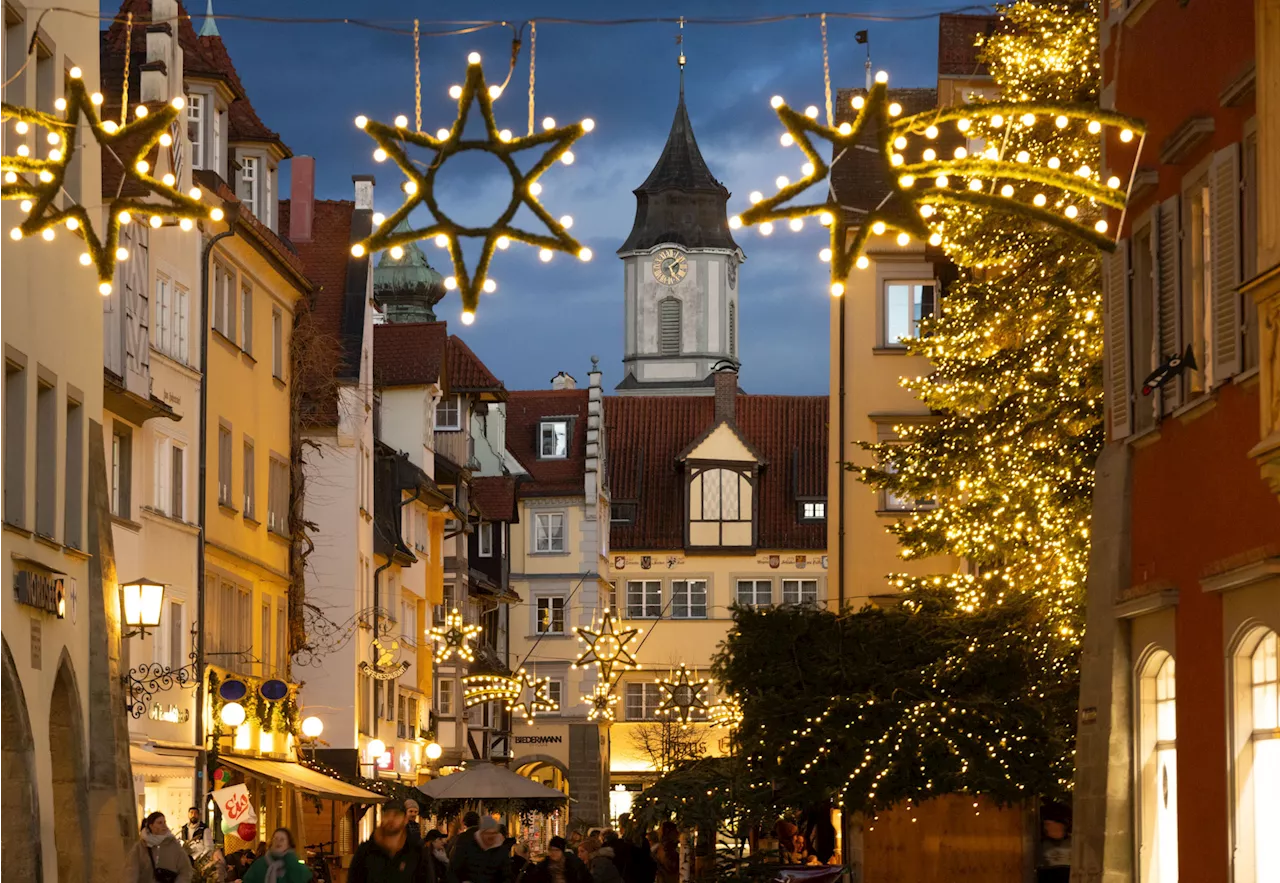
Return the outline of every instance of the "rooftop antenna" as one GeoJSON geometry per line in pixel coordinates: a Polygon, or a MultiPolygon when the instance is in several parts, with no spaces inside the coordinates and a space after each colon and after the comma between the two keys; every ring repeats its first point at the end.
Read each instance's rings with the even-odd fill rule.
{"type": "Polygon", "coordinates": [[[679,27],[679,31],[675,38],[675,42],[678,50],[678,62],[680,74],[680,81],[679,85],[681,102],[684,97],[684,69],[686,62],[686,58],[683,48],[683,31],[685,20],[682,15],[678,20],[679,27]]]}
{"type": "Polygon", "coordinates": [[[865,74],[866,90],[869,93],[872,87],[872,64],[870,56],[869,37],[867,30],[859,30],[855,36],[856,42],[866,46],[865,74]]]}

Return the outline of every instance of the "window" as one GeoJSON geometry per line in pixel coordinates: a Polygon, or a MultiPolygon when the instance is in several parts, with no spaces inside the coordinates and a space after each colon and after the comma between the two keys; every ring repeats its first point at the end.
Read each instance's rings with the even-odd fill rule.
{"type": "Polygon", "coordinates": [[[222,175],[226,167],[225,159],[222,155],[222,141],[221,136],[225,121],[226,109],[214,107],[211,111],[213,128],[208,155],[209,167],[222,175]]]}
{"type": "Polygon", "coordinates": [[[737,581],[736,590],[736,600],[738,604],[755,607],[764,607],[772,604],[772,580],[755,580],[747,579],[737,581]]]}
{"type": "Polygon", "coordinates": [[[438,683],[436,698],[437,710],[442,717],[452,717],[454,713],[454,680],[450,678],[441,678],[438,683]]]}
{"type": "Polygon", "coordinates": [[[1207,388],[1206,367],[1212,357],[1212,347],[1209,336],[1210,318],[1212,314],[1211,294],[1212,290],[1212,230],[1210,196],[1207,178],[1200,178],[1184,195],[1184,216],[1188,222],[1184,229],[1184,240],[1187,280],[1189,284],[1183,285],[1181,308],[1184,333],[1183,347],[1191,345],[1196,365],[1195,369],[1188,368],[1185,375],[1190,393],[1204,392],[1207,388]]]}
{"type": "Polygon", "coordinates": [[[567,435],[568,425],[567,421],[543,421],[540,425],[540,444],[539,453],[541,458],[546,459],[563,458],[567,457],[567,435]]]}
{"type": "Polygon", "coordinates": [[[187,135],[191,145],[191,161],[193,169],[205,169],[205,153],[204,148],[205,142],[202,129],[206,99],[204,95],[195,93],[186,95],[186,107],[187,135]]]}
{"type": "Polygon", "coordinates": [[[218,501],[220,505],[229,507],[232,505],[231,498],[232,463],[232,435],[230,427],[222,424],[219,428],[218,447],[219,466],[218,481],[218,501]]]}
{"type": "Polygon", "coordinates": [[[736,302],[730,301],[728,308],[728,330],[729,356],[736,358],[737,353],[736,323],[736,302]]]}
{"type": "Polygon", "coordinates": [[[236,338],[236,306],[234,300],[234,273],[222,263],[214,263],[214,278],[212,328],[233,342],[236,338]]]}
{"type": "Polygon", "coordinates": [[[659,309],[659,351],[661,355],[679,355],[682,350],[682,305],[679,299],[672,297],[667,297],[660,302],[659,309]]]}
{"type": "Polygon", "coordinates": [[[25,525],[25,493],[27,477],[26,454],[27,426],[27,374],[25,367],[5,359],[4,419],[3,433],[4,437],[4,522],[21,527],[25,525]]]}
{"type": "Polygon", "coordinates": [[[170,464],[171,484],[168,514],[175,519],[184,520],[185,510],[184,502],[185,482],[185,449],[179,445],[173,443],[170,447],[170,464]]]}
{"type": "Polygon", "coordinates": [[[436,431],[455,431],[461,429],[460,416],[460,400],[458,396],[452,395],[444,395],[436,406],[436,431]]]}
{"type": "Polygon", "coordinates": [[[287,602],[286,598],[276,598],[276,604],[275,625],[276,625],[275,655],[276,674],[280,677],[285,679],[287,675],[289,652],[289,645],[287,637],[288,631],[287,602]]]}
{"type": "Polygon", "coordinates": [[[1161,652],[1152,656],[1145,665],[1140,684],[1139,753],[1141,785],[1139,843],[1140,876],[1142,883],[1178,883],[1176,714],[1176,679],[1174,658],[1168,654],[1161,652]]]}
{"type": "Polygon", "coordinates": [[[282,459],[272,456],[269,463],[268,514],[267,524],[270,531],[282,536],[288,536],[288,511],[290,492],[290,472],[288,463],[282,459]]]}
{"type": "Polygon", "coordinates": [[[256,504],[256,479],[255,450],[252,441],[245,439],[243,449],[243,514],[246,519],[255,520],[256,504]]]}
{"type": "Polygon", "coordinates": [[[55,64],[53,52],[38,39],[35,45],[36,67],[36,96],[35,109],[48,114],[53,114],[55,110],[54,103],[56,96],[55,92],[56,88],[55,64]]]}
{"type": "Polygon", "coordinates": [[[397,739],[406,739],[405,723],[407,712],[407,706],[406,697],[401,693],[397,698],[397,712],[396,716],[397,726],[397,739]]]}
{"type": "Polygon", "coordinates": [[[280,308],[273,308],[272,319],[272,340],[273,376],[278,379],[284,379],[284,349],[283,316],[280,308]]]}
{"type": "Polygon", "coordinates": [[[800,504],[800,520],[809,522],[818,521],[824,521],[826,516],[826,505],[825,501],[805,501],[800,504]]]}
{"type": "Polygon", "coordinates": [[[561,513],[536,513],[534,525],[535,535],[535,545],[534,552],[539,553],[562,553],[566,551],[565,546],[564,524],[565,516],[561,513]]]}
{"type": "Polygon", "coordinates": [[[160,352],[185,364],[188,358],[187,341],[188,332],[187,291],[166,278],[158,276],[156,282],[155,313],[155,321],[153,325],[153,344],[160,352]]]}
{"type": "Polygon", "coordinates": [[[662,704],[661,687],[656,683],[643,682],[626,684],[625,705],[625,712],[627,721],[635,721],[654,720],[658,718],[658,709],[662,704]]]}
{"type": "Polygon", "coordinates": [[[547,694],[555,707],[553,711],[542,712],[545,714],[560,714],[563,709],[563,680],[553,678],[548,680],[547,685],[547,694]]]}
{"type": "Polygon", "coordinates": [[[936,307],[935,282],[892,281],[885,283],[885,347],[903,347],[906,340],[918,337],[921,321],[934,315],[936,307]]]}
{"type": "Polygon", "coordinates": [[[80,402],[68,397],[66,405],[66,428],[64,480],[64,544],[77,549],[83,548],[82,535],[84,487],[84,408],[80,402]]]}
{"type": "Polygon", "coordinates": [[[1280,648],[1276,632],[1267,632],[1251,656],[1251,701],[1252,723],[1251,734],[1254,809],[1253,821],[1256,881],[1270,880],[1280,866],[1280,846],[1273,834],[1280,829],[1280,664],[1280,648]]]}
{"type": "MultiPolygon", "coordinates": [[[[1241,280],[1250,280],[1258,274],[1258,224],[1259,202],[1258,153],[1258,136],[1255,130],[1247,133],[1241,144],[1241,173],[1242,177],[1241,198],[1242,222],[1241,235],[1243,248],[1241,280]]],[[[1249,370],[1259,366],[1259,343],[1257,310],[1245,297],[1242,312],[1244,319],[1244,342],[1242,370],[1249,370]]]]}
{"type": "Polygon", "coordinates": [[[740,520],[740,474],[729,470],[715,469],[702,473],[701,484],[702,520],[740,520]]]}
{"type": "Polygon", "coordinates": [[[169,600],[168,605],[168,656],[167,665],[172,669],[177,670],[188,664],[186,643],[183,616],[184,605],[179,601],[169,600]]]}
{"type": "Polygon", "coordinates": [[[260,631],[260,642],[258,656],[262,664],[262,676],[268,676],[268,664],[271,657],[271,651],[272,625],[271,621],[272,607],[269,602],[261,605],[260,631]]]}
{"type": "Polygon", "coordinates": [[[1134,404],[1134,433],[1140,432],[1155,426],[1155,394],[1143,395],[1142,388],[1144,381],[1158,362],[1155,339],[1156,329],[1155,317],[1156,287],[1154,242],[1151,227],[1147,226],[1135,232],[1131,240],[1129,260],[1131,265],[1129,319],[1131,328],[1130,381],[1129,395],[1134,404]]]}
{"type": "MultiPolygon", "coordinates": [[[[24,66],[26,62],[27,42],[25,20],[5,9],[4,54],[5,59],[3,100],[8,103],[18,105],[25,103],[26,98],[24,66]]],[[[11,135],[6,131],[4,152],[8,154],[14,151],[9,141],[11,135]]]]}
{"type": "Polygon", "coordinates": [[[253,657],[253,625],[252,594],[249,588],[228,579],[209,574],[206,584],[206,618],[212,625],[208,639],[207,652],[218,664],[243,674],[252,674],[251,663],[253,657]]]}
{"type": "Polygon", "coordinates": [[[243,280],[241,290],[241,348],[245,353],[252,354],[253,303],[253,293],[252,284],[243,280]]]}
{"type": "Polygon", "coordinates": [[[417,602],[410,596],[406,595],[406,600],[402,601],[401,606],[400,631],[403,640],[416,647],[418,643],[417,616],[417,602]]]}
{"type": "Polygon", "coordinates": [[[357,700],[359,715],[359,733],[369,734],[373,732],[372,701],[373,690],[371,677],[359,674],[357,684],[358,693],[357,700]]]}
{"type": "Polygon", "coordinates": [[[260,161],[259,157],[241,155],[240,185],[238,195],[239,199],[246,204],[256,218],[260,215],[258,198],[260,177],[259,175],[260,161]]]}
{"type": "Polygon", "coordinates": [[[617,612],[618,611],[617,590],[617,582],[610,582],[606,591],[605,601],[606,605],[606,609],[617,612]]]}
{"type": "Polygon", "coordinates": [[[628,619],[647,618],[660,618],[662,610],[662,583],[658,580],[627,581],[626,600],[626,615],[628,619]]]}
{"type": "Polygon", "coordinates": [[[818,599],[817,586],[817,579],[783,579],[782,584],[782,596],[783,604],[790,605],[816,604],[818,599]]]}
{"type": "Polygon", "coordinates": [[[483,522],[479,525],[478,534],[479,557],[493,557],[493,532],[494,525],[490,522],[483,522]]]}
{"type": "Polygon", "coordinates": [[[672,617],[678,619],[699,619],[707,617],[707,584],[705,580],[677,580],[672,582],[672,617]]]}
{"type": "Polygon", "coordinates": [[[56,444],[58,405],[56,391],[56,381],[48,382],[39,377],[37,399],[36,478],[36,533],[52,539],[56,534],[56,507],[57,461],[58,448],[56,444]]]}
{"type": "Polygon", "coordinates": [[[171,282],[167,278],[158,275],[156,281],[156,291],[155,304],[153,312],[154,320],[152,327],[153,336],[152,343],[163,352],[167,351],[165,344],[171,336],[171,313],[172,309],[171,294],[171,282]]]}
{"type": "Polygon", "coordinates": [[[734,470],[715,468],[693,473],[690,480],[688,500],[689,511],[688,544],[694,547],[712,547],[723,546],[748,547],[753,545],[753,488],[748,474],[734,470]]]}
{"type": "Polygon", "coordinates": [[[563,634],[565,630],[565,599],[561,597],[539,597],[536,602],[536,610],[537,618],[535,632],[539,634],[563,634]]]}
{"type": "Polygon", "coordinates": [[[112,432],[111,463],[111,513],[115,516],[126,519],[131,517],[132,447],[132,428],[115,421],[112,432]]]}
{"type": "Polygon", "coordinates": [[[418,738],[418,699],[414,697],[409,697],[406,701],[406,712],[400,716],[405,725],[405,739],[414,740],[418,738]]]}

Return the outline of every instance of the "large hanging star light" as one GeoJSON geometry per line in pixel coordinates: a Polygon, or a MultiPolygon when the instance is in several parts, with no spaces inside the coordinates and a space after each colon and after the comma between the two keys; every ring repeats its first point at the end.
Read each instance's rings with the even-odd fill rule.
{"type": "Polygon", "coordinates": [[[774,221],[788,221],[792,230],[802,230],[804,217],[818,216],[821,224],[830,228],[830,244],[820,252],[820,259],[831,264],[831,294],[841,296],[851,269],[870,265],[864,252],[870,238],[897,232],[897,245],[906,246],[914,239],[941,246],[944,234],[937,208],[951,206],[1021,215],[1056,227],[1109,251],[1116,247],[1102,209],[1125,209],[1129,184],[1115,176],[1102,183],[1088,166],[1067,170],[1056,157],[1047,157],[1041,167],[1025,149],[1007,157],[1003,145],[1014,128],[1085,126],[1091,135],[1100,135],[1104,127],[1118,129],[1119,142],[1129,143],[1146,131],[1140,121],[1089,105],[1044,102],[993,102],[932,110],[900,119],[901,106],[888,97],[887,74],[880,72],[868,96],[854,96],[851,104],[859,112],[854,122],[832,127],[818,124],[816,106],[799,114],[776,96],[771,100],[785,128],[782,144],[798,144],[806,158],[799,181],[777,178],[778,193],[766,198],[758,192],[751,193],[752,208],[730,219],[732,229],[758,224],[761,234],[771,234],[774,221]],[[868,151],[880,159],[884,179],[894,183],[877,207],[851,223],[837,200],[829,178],[831,167],[814,146],[814,139],[829,141],[836,160],[849,151],[868,151]],[[930,143],[939,137],[943,123],[953,123],[965,139],[981,137],[986,143],[981,154],[970,155],[966,146],[958,146],[945,158],[930,143]],[[817,184],[823,186],[821,201],[790,204],[817,184]],[[858,143],[874,125],[874,145],[858,143]]]}
{"type": "Polygon", "coordinates": [[[630,648],[630,644],[635,641],[641,630],[637,627],[618,631],[612,611],[605,609],[598,631],[576,626],[574,632],[588,646],[572,665],[575,669],[592,663],[598,665],[601,682],[608,684],[613,680],[615,673],[630,669],[638,669],[639,665],[630,648]]]}
{"type": "Polygon", "coordinates": [[[602,682],[596,684],[590,694],[583,697],[583,701],[588,704],[588,720],[614,721],[616,714],[616,707],[619,698],[613,691],[611,683],[602,682]]]}
{"type": "Polygon", "coordinates": [[[712,683],[707,679],[696,680],[696,675],[681,663],[674,677],[657,681],[663,699],[656,713],[664,717],[673,716],[678,720],[683,728],[687,727],[695,714],[699,712],[705,715],[708,709],[704,694],[712,683]]]}
{"type": "Polygon", "coordinates": [[[507,711],[521,716],[528,723],[540,712],[557,712],[560,705],[550,696],[550,677],[539,678],[522,668],[512,676],[496,674],[485,674],[469,675],[463,678],[464,690],[464,706],[468,708],[491,701],[502,701],[507,711]]]}
{"type": "Polygon", "coordinates": [[[509,130],[499,130],[493,112],[493,100],[501,94],[501,86],[486,86],[479,54],[471,52],[465,83],[451,88],[450,95],[458,100],[458,115],[450,129],[440,129],[434,136],[410,130],[407,116],[397,116],[394,127],[359,116],[355,124],[371,136],[378,145],[373,157],[380,162],[390,157],[407,177],[403,188],[408,197],[399,210],[381,221],[370,236],[351,248],[356,257],[368,251],[390,249],[393,257],[399,257],[404,244],[430,238],[449,250],[455,274],[444,279],[446,290],[458,289],[463,305],[462,322],[473,323],[480,293],[496,291],[496,283],[488,274],[494,251],[507,248],[513,239],[539,248],[544,263],[557,251],[573,254],[585,262],[593,254],[566,232],[573,221],[567,216],[557,220],[537,200],[543,186],[537,180],[557,159],[568,165],[575,159],[569,147],[582,135],[595,128],[591,119],[558,128],[550,117],[543,120],[544,132],[515,138],[509,130]],[[512,199],[495,221],[487,227],[468,227],[453,220],[440,206],[434,193],[435,177],[449,158],[466,151],[480,151],[497,157],[511,174],[512,199]],[[473,103],[478,104],[487,136],[482,140],[465,140],[463,134],[473,103]],[[463,237],[482,239],[481,253],[473,273],[467,269],[459,240],[463,237]],[[522,206],[528,208],[546,227],[547,233],[527,231],[515,225],[515,215],[522,206]],[[535,165],[525,173],[515,163],[515,153],[543,146],[547,148],[535,165]],[[432,215],[433,223],[425,227],[400,226],[421,205],[432,215]],[[432,153],[424,166],[413,162],[406,149],[407,144],[425,148],[432,153]]]}
{"type": "Polygon", "coordinates": [[[552,713],[560,710],[559,704],[550,696],[550,677],[539,678],[521,669],[517,674],[523,682],[522,689],[517,701],[507,706],[507,710],[514,714],[520,714],[527,724],[540,712],[552,713]]]}
{"type": "Polygon", "coordinates": [[[468,662],[474,660],[474,652],[469,642],[482,632],[480,625],[468,625],[459,611],[455,608],[447,616],[443,625],[431,627],[429,633],[437,645],[434,658],[436,662],[445,662],[456,656],[468,662]]]}
{"type": "Polygon", "coordinates": [[[154,229],[176,220],[184,230],[190,230],[197,219],[222,220],[222,209],[201,204],[199,188],[194,188],[189,195],[177,191],[172,173],[159,180],[149,174],[152,167],[147,158],[156,145],[167,146],[173,142],[170,127],[185,105],[181,96],[153,112],[143,103],[135,107],[136,119],[124,126],[100,119],[97,110],[103,100],[100,93],[89,94],[78,68],[71,68],[65,97],[57,100],[56,108],[66,113],[65,119],[28,108],[4,104],[1,112],[3,121],[14,120],[14,131],[21,138],[33,128],[44,130],[49,149],[45,159],[36,158],[23,138],[15,156],[4,156],[0,166],[4,178],[0,193],[4,200],[22,200],[21,207],[29,213],[22,224],[9,230],[14,241],[37,235],[52,241],[57,225],[64,225],[82,237],[88,250],[80,258],[80,264],[96,266],[101,294],[111,294],[116,262],[129,259],[128,249],[120,245],[120,226],[145,219],[154,229]],[[106,205],[106,227],[101,237],[95,230],[93,219],[86,207],[76,204],[61,209],[57,203],[76,147],[81,115],[100,146],[104,165],[110,157],[121,164],[122,180],[116,196],[106,205]],[[151,198],[138,196],[139,189],[151,198]]]}

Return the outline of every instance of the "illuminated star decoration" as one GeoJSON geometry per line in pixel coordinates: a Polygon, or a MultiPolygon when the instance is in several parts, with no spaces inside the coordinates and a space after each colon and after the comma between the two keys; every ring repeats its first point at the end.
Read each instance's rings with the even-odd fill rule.
{"type": "Polygon", "coordinates": [[[526,722],[530,722],[539,712],[559,712],[559,704],[550,696],[550,677],[539,678],[522,669],[516,674],[523,680],[523,688],[519,696],[519,701],[507,706],[507,710],[515,714],[520,714],[526,722]]]}
{"type": "Polygon", "coordinates": [[[474,660],[474,652],[469,643],[471,639],[479,635],[482,629],[479,625],[468,625],[455,607],[447,616],[443,625],[431,627],[429,634],[436,641],[435,662],[444,662],[456,656],[469,662],[474,660]]]}
{"type": "Polygon", "coordinates": [[[1052,156],[1043,168],[1033,164],[1027,150],[1005,157],[1001,144],[1013,127],[1085,125],[1090,134],[1099,135],[1104,127],[1118,128],[1120,142],[1128,143],[1146,131],[1140,122],[1122,115],[1081,104],[1004,101],[936,109],[897,120],[902,107],[888,98],[887,74],[880,72],[868,96],[854,96],[852,106],[859,111],[855,121],[834,127],[818,124],[816,106],[798,114],[775,95],[771,102],[786,129],[782,145],[798,144],[806,158],[799,181],[777,178],[778,193],[767,198],[758,192],[751,193],[752,208],[729,220],[733,229],[756,224],[764,236],[772,232],[774,221],[787,220],[792,230],[802,230],[804,218],[816,215],[830,230],[830,244],[820,252],[820,259],[831,264],[831,295],[842,296],[850,269],[870,264],[864,252],[869,237],[896,232],[899,247],[914,239],[941,246],[944,232],[936,208],[954,206],[1017,214],[1047,223],[1112,252],[1116,246],[1105,219],[1099,218],[1100,208],[1125,209],[1128,184],[1113,176],[1104,184],[1090,168],[1066,169],[1052,156]],[[882,161],[885,180],[894,182],[884,200],[853,225],[844,217],[829,181],[830,166],[813,144],[813,137],[830,142],[836,159],[847,151],[870,150],[882,161]],[[962,145],[945,158],[927,144],[937,138],[943,123],[952,123],[965,138],[981,137],[988,141],[983,153],[971,156],[962,145]],[[815,185],[822,185],[822,202],[786,204],[815,185]],[[874,126],[875,147],[857,144],[867,127],[874,126]]]}
{"type": "Polygon", "coordinates": [[[595,685],[591,694],[583,697],[583,701],[588,704],[588,719],[594,721],[598,720],[613,721],[616,715],[616,707],[619,697],[612,691],[612,684],[601,682],[595,685]]]}
{"type": "Polygon", "coordinates": [[[554,712],[559,710],[559,704],[553,700],[550,694],[550,677],[538,678],[522,668],[511,677],[495,674],[470,675],[463,678],[464,690],[464,706],[468,708],[491,701],[502,701],[507,711],[520,715],[526,722],[530,722],[539,712],[554,712]]]}
{"type": "Polygon", "coordinates": [[[743,710],[739,699],[735,696],[727,696],[721,701],[711,706],[708,712],[708,716],[712,723],[718,726],[733,729],[740,725],[743,719],[743,710]]]}
{"type": "Polygon", "coordinates": [[[0,168],[3,173],[2,199],[19,200],[28,217],[8,234],[15,240],[36,235],[51,241],[59,223],[82,236],[89,250],[80,256],[81,265],[95,265],[102,295],[111,294],[116,262],[129,259],[129,250],[120,245],[120,226],[145,217],[154,229],[176,218],[185,231],[198,219],[222,220],[223,210],[202,205],[198,187],[188,195],[177,191],[172,173],[159,180],[148,174],[152,166],[146,158],[157,143],[165,147],[173,143],[169,128],[178,117],[185,103],[181,96],[151,113],[145,104],[137,104],[135,121],[123,126],[99,119],[97,108],[103,101],[100,93],[88,94],[78,67],[70,69],[65,98],[58,99],[54,106],[66,113],[66,118],[4,103],[1,116],[5,122],[13,118],[16,135],[23,137],[33,126],[44,130],[50,148],[46,159],[36,159],[23,138],[15,156],[4,156],[0,168]],[[106,229],[101,237],[95,232],[90,212],[78,203],[59,209],[56,202],[77,147],[76,140],[81,114],[102,150],[102,157],[115,156],[122,166],[122,180],[116,196],[106,205],[106,229]],[[139,189],[160,198],[151,202],[137,195],[139,189]]]}
{"type": "Polygon", "coordinates": [[[708,706],[703,695],[712,683],[708,680],[692,680],[690,676],[697,677],[681,663],[674,678],[657,680],[662,696],[662,702],[657,710],[658,715],[676,717],[684,729],[697,711],[707,714],[708,706]]]}
{"type": "Polygon", "coordinates": [[[610,686],[616,672],[640,668],[629,646],[641,632],[639,628],[631,628],[618,631],[612,611],[605,609],[598,631],[576,626],[574,632],[588,646],[573,664],[574,669],[593,663],[599,667],[600,681],[610,686]]]}
{"type": "Polygon", "coordinates": [[[543,188],[537,179],[558,159],[567,165],[575,160],[570,148],[576,139],[595,128],[591,119],[558,128],[550,117],[543,120],[544,132],[515,138],[509,130],[498,130],[493,113],[493,100],[501,94],[501,86],[486,86],[479,54],[472,52],[464,85],[451,87],[450,96],[458,100],[458,114],[451,129],[440,129],[434,136],[410,130],[407,116],[397,116],[394,127],[359,116],[355,123],[377,142],[374,158],[380,162],[390,157],[408,178],[402,187],[409,198],[394,214],[379,221],[371,236],[351,247],[354,255],[390,248],[393,258],[400,258],[404,244],[431,238],[449,251],[455,275],[444,278],[445,289],[458,289],[463,305],[462,322],[472,323],[481,292],[492,293],[497,286],[488,273],[495,249],[507,249],[512,239],[539,248],[541,261],[547,262],[555,251],[570,253],[586,262],[593,254],[567,233],[573,218],[554,219],[537,199],[543,188]],[[439,205],[433,190],[437,175],[449,158],[466,151],[480,151],[498,158],[510,173],[513,189],[509,204],[494,223],[487,227],[466,227],[453,220],[439,205]],[[463,135],[473,102],[478,104],[487,135],[484,140],[463,140],[463,135]],[[474,274],[468,271],[459,242],[460,236],[484,240],[474,274]],[[548,233],[531,232],[513,225],[520,207],[526,207],[546,226],[548,233]],[[536,164],[527,172],[519,170],[513,155],[545,144],[547,148],[536,164]],[[400,226],[418,206],[426,206],[434,222],[425,227],[400,226]],[[432,155],[422,168],[410,158],[405,147],[409,144],[428,149],[432,155]]]}

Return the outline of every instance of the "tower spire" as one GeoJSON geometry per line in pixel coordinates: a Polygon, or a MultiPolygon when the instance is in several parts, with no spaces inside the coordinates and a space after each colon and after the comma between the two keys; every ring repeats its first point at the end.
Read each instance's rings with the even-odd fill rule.
{"type": "Polygon", "coordinates": [[[198,36],[220,36],[214,16],[213,5],[213,0],[207,0],[206,15],[198,36]]]}
{"type": "Polygon", "coordinates": [[[682,15],[679,20],[679,31],[675,39],[678,52],[679,80],[679,92],[680,102],[683,103],[684,99],[684,70],[686,62],[686,58],[683,48],[683,38],[684,18],[682,15]]]}

